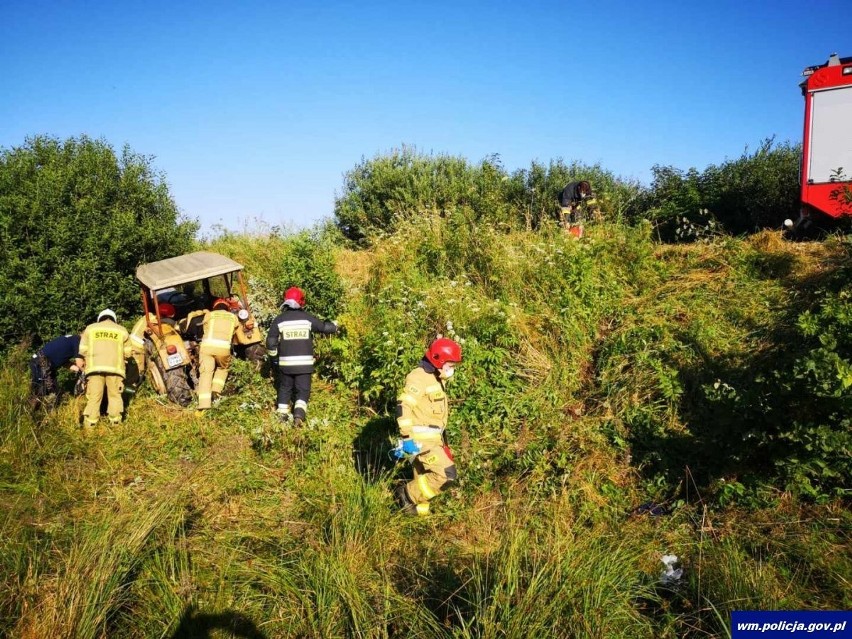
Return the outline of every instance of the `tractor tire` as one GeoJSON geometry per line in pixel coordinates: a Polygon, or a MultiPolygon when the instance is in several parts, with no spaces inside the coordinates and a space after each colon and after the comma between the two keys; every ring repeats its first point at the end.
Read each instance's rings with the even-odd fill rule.
{"type": "Polygon", "coordinates": [[[169,400],[183,407],[189,406],[193,399],[193,392],[188,378],[185,369],[182,367],[169,370],[163,373],[163,377],[167,391],[167,396],[169,400]]]}
{"type": "Polygon", "coordinates": [[[147,376],[150,384],[157,394],[162,395],[166,395],[167,391],[167,387],[160,367],[154,361],[149,359],[147,369],[147,376]]]}
{"type": "Polygon", "coordinates": [[[140,377],[147,377],[151,386],[158,395],[166,395],[166,386],[160,369],[156,364],[159,358],[156,347],[150,337],[145,339],[145,371],[140,373],[140,377]]]}
{"type": "Polygon", "coordinates": [[[265,346],[261,343],[247,345],[244,349],[243,356],[246,361],[253,363],[256,369],[259,369],[266,359],[266,351],[265,346]]]}
{"type": "Polygon", "coordinates": [[[151,385],[159,395],[165,395],[171,401],[183,407],[189,406],[193,398],[192,387],[186,373],[185,369],[182,367],[164,371],[159,361],[149,361],[148,371],[148,378],[151,385]]]}

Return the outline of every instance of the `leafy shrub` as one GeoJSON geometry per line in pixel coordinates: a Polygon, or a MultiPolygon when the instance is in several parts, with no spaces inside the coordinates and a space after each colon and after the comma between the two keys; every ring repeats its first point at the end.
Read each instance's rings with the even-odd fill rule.
{"type": "MultiPolygon", "coordinates": [[[[821,288],[802,298],[792,251],[787,249],[774,253],[748,243],[723,238],[688,248],[668,247],[659,253],[660,272],[647,283],[654,299],[643,298],[615,318],[613,332],[600,344],[597,356],[601,392],[614,417],[606,432],[615,445],[629,440],[631,453],[648,476],[674,487],[683,477],[688,467],[691,483],[714,492],[721,503],[761,501],[775,488],[820,501],[845,494],[844,478],[852,471],[849,460],[852,387],[849,272],[848,266],[824,277],[821,288]],[[725,273],[722,279],[706,277],[710,271],[725,273]],[[690,255],[691,264],[680,257],[690,255]]],[[[839,245],[841,255],[848,255],[849,248],[839,245]]],[[[807,286],[814,287],[814,280],[807,276],[807,286]]]]}
{"type": "Polygon", "coordinates": [[[334,318],[342,311],[345,290],[335,267],[335,252],[339,243],[339,233],[330,226],[295,232],[289,232],[278,227],[261,228],[251,233],[224,231],[209,241],[209,248],[237,260],[246,267],[252,309],[259,321],[266,326],[279,313],[284,291],[291,286],[298,286],[305,291],[308,311],[322,318],[334,318]]]}
{"type": "Polygon", "coordinates": [[[496,156],[483,160],[479,166],[471,166],[466,159],[444,155],[427,156],[408,146],[386,155],[363,161],[345,176],[344,194],[335,201],[335,215],[338,226],[346,238],[362,244],[378,233],[393,231],[399,219],[408,219],[432,211],[441,216],[457,206],[469,205],[480,213],[486,209],[492,212],[504,205],[503,190],[506,176],[496,156]]]}
{"type": "Polygon", "coordinates": [[[5,312],[0,320],[0,341],[6,346],[27,338],[38,344],[60,334],[83,329],[103,307],[112,307],[123,319],[139,313],[139,289],[133,275],[138,264],[174,256],[190,250],[197,224],[181,218],[162,175],[153,168],[151,159],[124,148],[119,157],[107,143],[83,137],[64,140],[37,135],[16,148],[0,150],[0,247],[0,289],[5,312]]]}
{"type": "Polygon", "coordinates": [[[744,480],[752,485],[766,479],[792,492],[820,501],[848,493],[847,479],[852,471],[849,453],[852,443],[852,295],[848,284],[850,269],[839,270],[824,286],[814,307],[799,314],[795,327],[786,344],[738,374],[703,389],[708,402],[707,413],[725,417],[731,444],[728,456],[741,462],[744,480]]]}
{"type": "Polygon", "coordinates": [[[766,139],[752,155],[746,150],[741,157],[708,167],[700,173],[694,168],[684,171],[671,166],[656,165],[652,169],[653,178],[651,188],[645,195],[646,216],[657,224],[661,238],[666,241],[694,240],[691,233],[677,235],[676,230],[686,224],[700,228],[707,226],[707,221],[718,222],[726,232],[739,234],[765,228],[779,228],[785,218],[798,218],[799,200],[799,165],[801,151],[799,145],[775,144],[773,139],[766,139]]]}
{"type": "Polygon", "coordinates": [[[525,221],[527,229],[540,226],[547,219],[558,219],[559,211],[559,198],[564,187],[572,181],[585,180],[590,182],[599,208],[604,218],[611,221],[622,221],[638,219],[643,201],[644,188],[636,181],[619,177],[599,164],[588,165],[578,161],[566,163],[562,158],[549,161],[547,166],[536,161],[532,162],[529,169],[516,172],[512,179],[523,183],[524,189],[514,195],[524,199],[515,203],[518,212],[515,216],[525,221]]]}
{"type": "Polygon", "coordinates": [[[773,139],[766,139],[751,156],[746,150],[740,158],[726,161],[717,167],[712,165],[704,172],[709,202],[705,205],[712,210],[726,229],[733,233],[742,233],[764,228],[780,228],[785,218],[797,218],[799,207],[799,167],[801,159],[801,149],[799,145],[775,144],[773,139]]]}
{"type": "Polygon", "coordinates": [[[475,165],[460,157],[424,155],[409,147],[363,161],[346,175],[343,192],[335,201],[336,224],[346,238],[363,245],[397,229],[401,221],[423,216],[447,217],[461,209],[471,224],[488,224],[502,229],[539,227],[545,219],[556,219],[558,215],[558,196],[569,181],[584,179],[591,181],[604,216],[617,219],[639,216],[635,209],[641,189],[637,183],[618,178],[598,165],[589,166],[576,162],[567,165],[560,159],[546,166],[533,161],[529,170],[518,170],[510,175],[504,168],[498,155],[491,155],[475,165]]]}
{"type": "Polygon", "coordinates": [[[817,309],[803,313],[798,319],[798,327],[809,350],[795,361],[791,371],[784,371],[776,377],[789,398],[790,409],[781,425],[775,447],[780,449],[776,455],[781,475],[788,487],[813,497],[821,498],[825,495],[848,494],[848,479],[852,474],[852,459],[849,454],[852,449],[852,288],[848,284],[852,269],[846,268],[838,278],[842,283],[837,290],[829,291],[817,309]]]}

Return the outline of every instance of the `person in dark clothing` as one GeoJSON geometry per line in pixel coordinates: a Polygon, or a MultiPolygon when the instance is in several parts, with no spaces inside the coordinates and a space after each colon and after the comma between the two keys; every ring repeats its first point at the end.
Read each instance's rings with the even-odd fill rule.
{"type": "Polygon", "coordinates": [[[59,389],[57,377],[57,373],[60,368],[70,363],[70,369],[75,372],[81,369],[82,361],[77,357],[80,343],[80,335],[65,335],[56,338],[46,343],[31,357],[29,362],[31,377],[31,398],[34,403],[53,395],[58,395],[59,389]]]}
{"type": "MultiPolygon", "coordinates": [[[[566,185],[562,191],[559,198],[560,208],[560,220],[564,228],[568,230],[574,227],[578,227],[582,230],[582,225],[585,220],[585,208],[593,203],[594,199],[592,193],[591,187],[589,182],[584,180],[572,182],[566,185]]],[[[578,234],[582,236],[582,231],[578,234]]]]}
{"type": "Polygon", "coordinates": [[[290,403],[295,392],[295,400],[292,412],[294,425],[298,427],[304,423],[311,390],[312,374],[314,370],[313,333],[334,334],[341,330],[335,322],[321,320],[304,310],[305,300],[304,292],[296,287],[291,287],[285,293],[281,313],[274,319],[266,340],[267,356],[277,362],[277,412],[282,422],[289,422],[291,415],[290,403]]]}

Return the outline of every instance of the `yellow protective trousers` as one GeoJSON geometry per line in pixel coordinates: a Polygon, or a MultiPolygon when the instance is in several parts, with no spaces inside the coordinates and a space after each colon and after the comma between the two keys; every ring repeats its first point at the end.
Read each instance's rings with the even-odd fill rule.
{"type": "Polygon", "coordinates": [[[99,420],[101,405],[104,393],[106,391],[108,403],[107,413],[110,422],[114,424],[120,423],[123,410],[123,404],[122,393],[124,389],[124,380],[120,375],[93,373],[86,376],[86,394],[87,402],[84,412],[84,423],[88,426],[95,426],[99,420]]]}
{"type": "Polygon", "coordinates": [[[457,479],[457,473],[455,465],[442,443],[424,443],[417,441],[421,446],[421,451],[412,461],[414,478],[406,486],[407,493],[412,502],[416,504],[424,504],[442,492],[453,482],[457,479]]]}
{"type": "Polygon", "coordinates": [[[566,229],[570,228],[572,221],[572,217],[573,211],[571,207],[560,207],[560,221],[562,226],[566,229]]]}
{"type": "Polygon", "coordinates": [[[209,409],[212,404],[212,394],[223,392],[231,360],[230,353],[222,355],[207,353],[202,347],[200,355],[200,364],[198,394],[198,409],[209,409]]]}

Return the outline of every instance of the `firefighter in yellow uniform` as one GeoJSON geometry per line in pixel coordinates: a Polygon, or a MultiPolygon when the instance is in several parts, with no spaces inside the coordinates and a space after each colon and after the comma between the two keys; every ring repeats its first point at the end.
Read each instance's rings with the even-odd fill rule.
{"type": "Polygon", "coordinates": [[[229,302],[221,298],[214,301],[212,311],[206,314],[203,323],[203,336],[200,343],[199,354],[200,363],[198,393],[198,409],[195,416],[202,416],[205,410],[211,407],[214,393],[219,394],[224,388],[227,377],[231,359],[231,346],[234,333],[239,325],[236,315],[231,312],[229,302]]]}
{"type": "MultiPolygon", "coordinates": [[[[130,339],[133,359],[137,367],[139,376],[144,376],[146,368],[146,362],[145,339],[149,325],[157,324],[157,317],[154,313],[150,312],[146,316],[144,315],[138,319],[130,332],[130,339]]],[[[164,302],[159,304],[159,310],[164,324],[175,325],[174,318],[177,309],[170,303],[164,302]]]]}
{"type": "Polygon", "coordinates": [[[87,403],[84,412],[84,425],[88,428],[94,427],[99,420],[101,404],[104,392],[107,394],[108,406],[107,410],[110,423],[117,424],[121,421],[124,406],[122,396],[125,374],[125,362],[132,354],[128,331],[117,323],[116,315],[111,309],[105,309],[98,315],[97,322],[86,327],[81,337],[79,357],[85,361],[87,403]]]}
{"type": "Polygon", "coordinates": [[[396,497],[404,511],[410,514],[427,515],[429,511],[429,501],[443,491],[457,479],[457,472],[450,449],[446,444],[444,432],[448,421],[448,402],[444,384],[453,375],[456,364],[462,361],[461,346],[448,338],[438,338],[430,345],[418,366],[406,377],[405,386],[398,398],[397,422],[402,436],[401,450],[410,455],[413,467],[413,480],[397,488],[396,497]]]}

